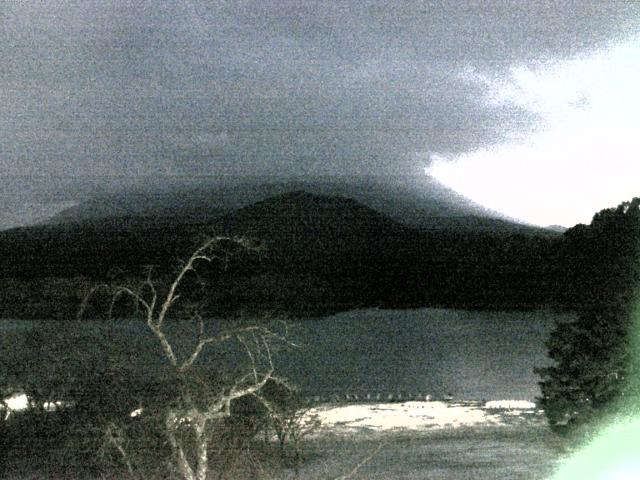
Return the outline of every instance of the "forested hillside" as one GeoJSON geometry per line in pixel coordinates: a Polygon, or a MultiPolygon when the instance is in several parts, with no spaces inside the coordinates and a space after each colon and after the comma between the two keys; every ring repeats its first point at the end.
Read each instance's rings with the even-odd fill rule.
{"type": "Polygon", "coordinates": [[[141,277],[150,268],[159,277],[171,274],[175,265],[204,238],[215,235],[243,236],[260,245],[259,251],[231,257],[224,284],[217,283],[219,272],[214,267],[198,288],[207,288],[207,304],[201,307],[212,313],[229,313],[243,311],[275,311],[293,313],[322,313],[366,306],[402,307],[415,306],[444,306],[487,309],[525,309],[554,304],[554,257],[560,236],[556,234],[532,229],[528,234],[496,232],[438,224],[432,229],[409,227],[350,198],[293,191],[224,213],[213,209],[206,218],[171,216],[126,216],[78,220],[0,232],[0,266],[2,273],[2,316],[7,317],[63,318],[73,313],[83,292],[96,282],[132,281],[141,277]]]}

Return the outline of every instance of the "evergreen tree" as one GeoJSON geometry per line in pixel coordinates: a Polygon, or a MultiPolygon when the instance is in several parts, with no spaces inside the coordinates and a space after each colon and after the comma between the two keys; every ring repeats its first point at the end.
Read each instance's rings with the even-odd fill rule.
{"type": "Polygon", "coordinates": [[[630,202],[624,202],[617,207],[598,212],[589,226],[579,225],[566,232],[558,259],[562,273],[560,294],[563,302],[578,313],[576,320],[557,324],[548,342],[549,356],[556,362],[553,366],[537,370],[541,377],[542,404],[552,428],[571,431],[579,427],[590,425],[604,415],[618,411],[624,403],[619,402],[629,393],[633,378],[631,352],[633,348],[631,336],[636,295],[640,278],[640,198],[635,198],[630,202]]]}

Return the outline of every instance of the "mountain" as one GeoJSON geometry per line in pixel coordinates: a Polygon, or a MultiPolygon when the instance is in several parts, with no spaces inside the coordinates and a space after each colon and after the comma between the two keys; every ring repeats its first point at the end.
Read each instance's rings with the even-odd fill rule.
{"type": "Polygon", "coordinates": [[[544,232],[544,230],[521,223],[473,203],[425,174],[421,177],[320,177],[313,179],[282,180],[246,177],[221,180],[201,179],[196,182],[176,181],[162,185],[155,184],[131,186],[116,193],[102,193],[92,196],[55,216],[50,223],[64,223],[93,220],[103,218],[143,218],[150,222],[179,221],[183,223],[201,223],[211,221],[238,209],[272,197],[296,191],[304,191],[318,195],[347,197],[355,200],[406,225],[422,229],[478,231],[527,234],[544,232]]]}
{"type": "Polygon", "coordinates": [[[283,268],[311,262],[326,266],[332,263],[319,259],[322,255],[360,257],[373,254],[374,249],[391,251],[394,242],[407,237],[414,230],[352,199],[338,196],[315,195],[301,190],[270,197],[252,204],[226,212],[218,209],[194,210],[197,215],[185,216],[180,214],[157,216],[147,213],[139,216],[130,214],[117,217],[103,217],[93,216],[0,232],[0,265],[5,276],[11,272],[24,277],[50,275],[84,275],[99,277],[109,270],[116,268],[136,274],[143,265],[167,265],[170,270],[178,260],[188,254],[200,237],[221,234],[248,236],[266,246],[267,256],[272,259],[278,258],[278,265],[283,268]]]}
{"type": "Polygon", "coordinates": [[[301,242],[327,245],[337,245],[344,247],[347,243],[358,242],[361,249],[376,243],[381,239],[387,240],[405,235],[412,229],[387,216],[372,209],[352,199],[336,195],[332,196],[312,194],[302,189],[268,198],[234,211],[218,219],[214,224],[225,230],[236,234],[244,232],[252,236],[290,245],[301,242]]]}
{"type": "Polygon", "coordinates": [[[567,231],[568,229],[569,228],[559,225],[549,225],[544,228],[547,230],[558,233],[563,233],[567,231]]]}
{"type": "Polygon", "coordinates": [[[402,253],[419,248],[417,240],[420,235],[416,229],[407,226],[352,199],[336,195],[331,196],[314,194],[301,190],[268,198],[232,212],[213,223],[215,229],[234,235],[245,235],[256,239],[266,246],[266,256],[275,262],[273,270],[278,271],[316,272],[326,276],[341,275],[350,269],[355,276],[390,267],[385,264],[402,253]]]}
{"type": "MultiPolygon", "coordinates": [[[[532,233],[525,236],[513,228],[510,234],[494,229],[474,229],[467,218],[459,228],[420,228],[408,225],[357,200],[336,194],[319,194],[300,189],[277,194],[231,210],[186,202],[179,207],[194,214],[190,216],[178,213],[156,216],[158,203],[151,209],[123,211],[120,217],[77,216],[70,220],[0,232],[0,306],[4,308],[3,316],[24,317],[26,308],[31,316],[52,315],[58,318],[73,314],[79,292],[98,282],[132,283],[151,265],[158,281],[168,282],[180,262],[206,237],[222,234],[248,236],[265,248],[233,257],[222,276],[218,265],[202,266],[199,279],[190,285],[194,302],[205,287],[203,309],[209,314],[271,310],[296,313],[323,313],[367,306],[402,308],[413,306],[446,306],[468,308],[526,308],[544,304],[549,288],[548,269],[553,237],[532,233]]],[[[509,225],[508,221],[472,216],[473,221],[509,225]]]]}

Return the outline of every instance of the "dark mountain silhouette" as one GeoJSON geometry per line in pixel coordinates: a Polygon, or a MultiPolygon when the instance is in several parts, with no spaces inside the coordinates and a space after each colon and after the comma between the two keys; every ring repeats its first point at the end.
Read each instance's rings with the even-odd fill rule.
{"type": "Polygon", "coordinates": [[[283,180],[246,177],[221,181],[202,179],[195,183],[175,182],[164,185],[153,184],[130,187],[116,193],[101,193],[94,196],[88,195],[85,200],[55,216],[50,223],[63,223],[110,218],[143,218],[149,222],[160,223],[164,222],[199,223],[212,221],[224,214],[272,197],[301,190],[318,195],[347,197],[355,200],[404,224],[422,229],[481,231],[497,233],[542,233],[543,229],[520,223],[473,203],[426,175],[422,177],[391,177],[385,178],[371,177],[347,178],[335,177],[293,180],[283,180]]]}
{"type": "Polygon", "coordinates": [[[218,219],[214,224],[226,231],[236,234],[242,233],[258,239],[277,244],[281,248],[288,248],[296,246],[306,247],[315,244],[330,249],[346,249],[348,244],[350,250],[364,250],[382,241],[386,243],[409,234],[414,230],[354,200],[339,196],[316,195],[300,190],[269,198],[239,209],[218,219]]]}
{"type": "MultiPolygon", "coordinates": [[[[189,203],[181,207],[194,215],[171,214],[156,207],[125,211],[119,216],[77,215],[73,220],[0,232],[0,267],[5,283],[4,296],[15,290],[23,305],[32,305],[36,299],[41,309],[51,308],[42,288],[49,288],[53,279],[76,279],[62,289],[67,294],[80,286],[101,281],[127,281],[140,277],[148,264],[153,266],[159,279],[169,279],[178,261],[187,257],[204,237],[219,234],[239,235],[252,238],[265,247],[257,253],[236,256],[222,278],[216,268],[205,269],[200,279],[207,287],[205,310],[211,313],[271,310],[308,313],[320,313],[364,306],[402,307],[435,305],[471,308],[527,308],[545,303],[549,288],[547,259],[554,238],[543,231],[531,229],[526,234],[482,229],[444,227],[428,229],[407,225],[356,200],[339,195],[318,194],[298,190],[269,197],[236,209],[223,210],[189,203]]],[[[21,303],[7,298],[5,305],[14,305],[4,315],[25,316],[15,310],[21,303]]],[[[472,217],[489,223],[493,219],[472,217]]]]}

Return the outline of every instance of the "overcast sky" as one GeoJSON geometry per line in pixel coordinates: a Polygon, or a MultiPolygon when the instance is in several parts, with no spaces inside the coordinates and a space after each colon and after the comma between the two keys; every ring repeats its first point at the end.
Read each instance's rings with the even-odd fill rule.
{"type": "Polygon", "coordinates": [[[639,137],[640,121],[640,2],[591,0],[559,1],[324,1],[162,0],[116,1],[3,1],[0,7],[0,165],[3,175],[43,176],[50,179],[87,175],[302,175],[333,174],[356,175],[432,175],[481,204],[535,223],[573,225],[600,208],[640,193],[629,175],[640,178],[639,137]],[[623,190],[611,185],[628,179],[623,190]]]}

